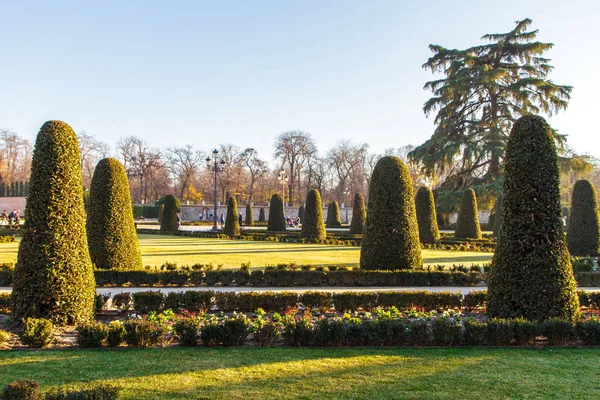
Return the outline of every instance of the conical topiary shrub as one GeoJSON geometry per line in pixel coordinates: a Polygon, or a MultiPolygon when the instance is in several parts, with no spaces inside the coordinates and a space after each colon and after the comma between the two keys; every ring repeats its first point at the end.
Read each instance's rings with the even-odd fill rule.
{"type": "Polygon", "coordinates": [[[340,215],[339,208],[337,201],[333,201],[329,203],[327,217],[326,227],[329,228],[334,228],[341,227],[341,219],[340,215]]]}
{"type": "Polygon", "coordinates": [[[142,268],[142,260],[133,217],[128,180],[126,172],[123,166],[116,158],[105,158],[98,163],[94,172],[90,188],[89,210],[86,225],[91,259],[96,268],[129,270],[142,268]]]}
{"type": "Polygon", "coordinates": [[[231,236],[240,236],[240,227],[239,223],[238,214],[237,202],[235,197],[230,197],[228,203],[227,214],[226,214],[224,230],[223,231],[226,235],[231,236]]]}
{"type": "Polygon", "coordinates": [[[320,194],[317,189],[311,189],[307,195],[306,204],[302,226],[302,237],[308,239],[320,241],[326,239],[326,230],[322,208],[322,202],[320,194]]]}
{"type": "Polygon", "coordinates": [[[420,242],[427,244],[436,244],[440,239],[440,235],[438,227],[435,206],[433,193],[428,187],[420,187],[417,192],[415,201],[417,220],[418,222],[420,242]]]}
{"type": "Polygon", "coordinates": [[[301,205],[298,210],[298,216],[300,220],[300,223],[303,223],[305,210],[305,206],[303,205],[301,205]]]}
{"type": "Polygon", "coordinates": [[[478,216],[478,211],[476,195],[474,189],[467,189],[464,193],[462,199],[455,230],[455,238],[467,239],[481,239],[482,237],[478,216]]]}
{"type": "Polygon", "coordinates": [[[177,233],[179,229],[178,217],[179,209],[179,201],[175,196],[171,195],[167,195],[164,200],[162,218],[160,229],[161,232],[170,233],[177,233]]]}
{"type": "Polygon", "coordinates": [[[496,202],[495,207],[494,213],[493,230],[493,236],[498,237],[500,229],[502,225],[503,219],[503,209],[502,211],[503,196],[499,195],[496,202]]]}
{"type": "Polygon", "coordinates": [[[259,213],[259,222],[266,222],[265,210],[264,207],[261,207],[259,213]]]}
{"type": "Polygon", "coordinates": [[[415,268],[422,265],[421,251],[412,184],[412,179],[406,166],[400,158],[391,156],[381,157],[372,174],[369,192],[369,200],[361,250],[360,263],[361,269],[382,270],[398,270],[415,268]]]}
{"type": "Polygon", "coordinates": [[[70,126],[60,121],[48,121],[41,128],[36,140],[32,161],[29,194],[25,212],[27,217],[23,229],[24,233],[19,248],[17,262],[14,273],[12,319],[17,322],[28,317],[51,319],[55,324],[76,324],[94,319],[95,282],[87,240],[79,147],[77,137],[70,126]]]}
{"type": "Polygon", "coordinates": [[[361,193],[356,193],[354,197],[353,206],[353,211],[352,220],[350,226],[350,234],[362,234],[364,229],[364,225],[366,220],[366,213],[365,202],[363,197],[361,193]]]}
{"type": "Polygon", "coordinates": [[[579,316],[579,303],[571,261],[566,242],[561,215],[559,176],[556,148],[551,128],[543,118],[531,115],[520,118],[513,126],[507,145],[502,210],[503,222],[488,279],[487,311],[490,317],[509,318],[521,317],[532,320],[543,320],[553,317],[572,320],[579,316]]]}
{"type": "Polygon", "coordinates": [[[278,194],[273,194],[270,204],[267,231],[286,231],[286,223],[284,213],[284,207],[282,197],[278,194]]]}
{"type": "Polygon", "coordinates": [[[578,180],[575,184],[573,189],[571,206],[570,221],[568,226],[566,239],[570,253],[574,256],[598,256],[600,245],[600,225],[598,211],[598,202],[596,192],[592,183],[587,180],[578,180]]]}
{"type": "Polygon", "coordinates": [[[161,204],[159,207],[158,223],[161,224],[162,222],[163,215],[164,211],[164,204],[161,204]]]}
{"type": "Polygon", "coordinates": [[[248,226],[253,226],[254,224],[253,209],[251,204],[247,204],[246,206],[245,225],[248,226]]]}

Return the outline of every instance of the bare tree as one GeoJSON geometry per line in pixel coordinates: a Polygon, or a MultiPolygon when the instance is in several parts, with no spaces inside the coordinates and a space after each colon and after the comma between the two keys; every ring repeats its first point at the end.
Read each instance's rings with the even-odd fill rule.
{"type": "Polygon", "coordinates": [[[21,137],[16,133],[7,129],[0,129],[0,180],[6,182],[12,182],[21,181],[29,179],[32,147],[29,141],[21,137]]]}
{"type": "Polygon", "coordinates": [[[81,168],[82,171],[83,183],[85,187],[89,187],[92,179],[94,170],[96,165],[99,160],[106,157],[110,151],[110,145],[98,140],[94,136],[83,131],[82,131],[77,135],[79,144],[81,168]]]}
{"type": "Polygon", "coordinates": [[[289,167],[289,174],[290,178],[289,187],[289,205],[293,205],[294,199],[294,186],[299,180],[300,173],[310,157],[317,151],[314,141],[310,133],[297,130],[282,133],[278,136],[274,145],[275,150],[274,157],[281,160],[282,167],[287,163],[289,167]]]}
{"type": "Polygon", "coordinates": [[[134,136],[129,136],[119,140],[117,144],[117,150],[122,160],[128,175],[136,179],[138,186],[138,200],[143,201],[147,200],[150,191],[156,192],[155,178],[156,180],[155,170],[162,168],[164,165],[162,158],[162,154],[159,149],[153,148],[145,141],[134,136]]]}
{"type": "Polygon", "coordinates": [[[186,145],[185,147],[173,148],[168,149],[167,158],[169,168],[175,176],[179,179],[180,185],[180,198],[183,199],[185,193],[188,189],[199,169],[204,159],[204,153],[195,149],[190,145],[186,145]]]}
{"type": "Polygon", "coordinates": [[[241,155],[241,160],[247,169],[249,173],[250,182],[249,183],[249,191],[248,202],[252,203],[253,200],[254,188],[256,181],[265,175],[268,171],[268,167],[267,162],[259,158],[258,157],[258,152],[253,148],[246,148],[241,155]]]}
{"type": "Polygon", "coordinates": [[[337,197],[341,204],[346,202],[345,193],[347,189],[356,190],[350,186],[355,179],[355,175],[360,174],[364,159],[368,149],[368,144],[353,144],[350,140],[341,141],[327,153],[327,160],[328,164],[332,169],[335,177],[337,197]]]}
{"type": "Polygon", "coordinates": [[[223,169],[219,175],[219,185],[221,189],[222,198],[224,199],[239,189],[241,178],[244,173],[242,159],[242,152],[239,147],[231,144],[222,144],[220,146],[219,155],[220,159],[224,161],[223,169]]]}

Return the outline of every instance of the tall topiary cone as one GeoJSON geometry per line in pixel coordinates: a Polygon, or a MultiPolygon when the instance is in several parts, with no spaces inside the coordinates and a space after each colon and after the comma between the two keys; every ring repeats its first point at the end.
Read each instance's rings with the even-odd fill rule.
{"type": "Polygon", "coordinates": [[[178,199],[172,195],[167,195],[165,197],[161,223],[160,228],[160,232],[171,233],[177,233],[179,229],[179,225],[177,219],[177,215],[179,211],[178,199]]]}
{"type": "Polygon", "coordinates": [[[428,187],[420,187],[417,192],[415,201],[417,221],[418,221],[420,243],[435,244],[440,240],[440,235],[438,227],[433,193],[428,187]]]}
{"type": "Polygon", "coordinates": [[[364,229],[364,225],[366,220],[366,213],[365,202],[363,197],[361,193],[356,193],[354,197],[353,206],[353,213],[352,220],[350,226],[350,234],[362,234],[364,229]]]}
{"type": "Polygon", "coordinates": [[[493,236],[498,237],[500,229],[502,225],[503,221],[503,196],[499,195],[496,202],[495,207],[494,213],[495,217],[493,222],[493,236]]]}
{"type": "Polygon", "coordinates": [[[320,194],[316,188],[309,191],[307,197],[306,204],[302,226],[302,238],[311,239],[320,241],[326,239],[326,230],[322,208],[322,202],[320,194]]]}
{"type": "Polygon", "coordinates": [[[32,161],[29,196],[26,207],[26,218],[14,273],[12,319],[18,322],[27,317],[46,318],[57,324],[75,324],[94,319],[95,281],[87,241],[80,157],[77,137],[70,126],[60,121],[48,121],[41,128],[36,140],[32,161]]]}
{"type": "Polygon", "coordinates": [[[469,188],[464,193],[462,199],[455,230],[455,238],[481,239],[482,237],[478,216],[478,209],[476,195],[474,190],[469,188]]]}
{"type": "Polygon", "coordinates": [[[339,208],[337,201],[333,201],[329,203],[327,217],[327,221],[326,225],[328,228],[332,228],[341,227],[341,219],[340,215],[339,208]]]}
{"type": "Polygon", "coordinates": [[[248,226],[253,226],[254,224],[253,209],[251,204],[247,204],[246,206],[245,225],[248,226]]]}
{"type": "Polygon", "coordinates": [[[300,223],[302,223],[304,219],[305,209],[305,205],[301,205],[298,210],[298,216],[300,220],[300,223]]]}
{"type": "Polygon", "coordinates": [[[273,194],[271,199],[269,213],[267,231],[286,231],[286,223],[284,213],[284,207],[282,197],[278,194],[273,194]]]}
{"type": "Polygon", "coordinates": [[[422,265],[421,251],[411,176],[404,162],[399,157],[387,156],[379,160],[373,172],[370,185],[367,215],[363,236],[360,260],[361,269],[382,270],[398,270],[415,268],[422,265]]]}
{"type": "Polygon", "coordinates": [[[596,192],[592,183],[587,180],[580,180],[575,183],[573,190],[570,217],[570,221],[568,226],[566,239],[570,253],[575,256],[594,256],[598,255],[600,246],[600,230],[598,210],[598,202],[596,192]]]}
{"type": "Polygon", "coordinates": [[[104,158],[96,166],[90,187],[89,209],[87,219],[87,229],[89,248],[91,259],[96,268],[129,270],[142,268],[142,260],[133,217],[128,180],[126,172],[123,166],[116,158],[104,158]]]}
{"type": "Polygon", "coordinates": [[[556,149],[551,129],[545,120],[538,116],[529,115],[521,118],[515,123],[509,137],[506,152],[505,177],[503,187],[503,223],[488,280],[487,312],[489,316],[503,318],[522,317],[532,320],[543,320],[554,317],[572,320],[579,316],[579,303],[571,261],[565,238],[561,214],[559,179],[556,149]]]}
{"type": "Polygon", "coordinates": [[[265,211],[264,207],[261,207],[259,213],[259,222],[265,222],[266,220],[265,211]]]}
{"type": "Polygon", "coordinates": [[[226,214],[224,230],[223,231],[226,235],[231,236],[240,236],[240,227],[239,223],[238,214],[237,202],[235,197],[230,197],[228,203],[227,214],[226,214]]]}

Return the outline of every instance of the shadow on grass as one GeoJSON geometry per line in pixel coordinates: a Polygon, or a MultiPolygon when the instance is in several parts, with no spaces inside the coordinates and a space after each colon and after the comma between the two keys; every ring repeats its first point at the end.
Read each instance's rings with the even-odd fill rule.
{"type": "Polygon", "coordinates": [[[597,398],[600,394],[600,387],[596,384],[600,349],[497,349],[475,348],[433,349],[389,348],[341,349],[299,349],[283,348],[259,349],[246,347],[230,349],[188,349],[37,351],[9,351],[0,353],[0,386],[13,380],[26,378],[39,380],[44,386],[84,383],[94,381],[119,384],[124,387],[123,398],[150,398],[173,399],[200,398],[370,398],[390,399],[405,398],[597,398]]]}

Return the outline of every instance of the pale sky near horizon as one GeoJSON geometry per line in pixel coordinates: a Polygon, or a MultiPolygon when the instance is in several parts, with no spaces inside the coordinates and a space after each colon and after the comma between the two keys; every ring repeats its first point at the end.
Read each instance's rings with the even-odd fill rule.
{"type": "Polygon", "coordinates": [[[419,145],[431,136],[434,118],[426,118],[421,107],[430,96],[422,86],[436,77],[420,67],[431,54],[427,46],[432,43],[451,48],[464,48],[481,43],[482,34],[511,31],[516,20],[531,18],[539,40],[556,44],[547,55],[555,69],[550,76],[554,83],[574,86],[570,108],[549,120],[560,132],[568,135],[568,143],[579,152],[600,156],[597,119],[600,86],[594,69],[600,64],[600,55],[594,47],[600,32],[600,0],[571,1],[435,1],[425,2],[339,0],[291,2],[271,1],[86,1],[0,1],[2,20],[0,27],[0,128],[9,128],[32,141],[44,120],[63,119],[78,132],[84,130],[113,146],[121,136],[137,135],[162,148],[190,144],[205,150],[227,143],[256,148],[262,157],[271,161],[275,136],[287,130],[299,129],[312,133],[322,153],[341,139],[368,143],[373,153],[408,144],[419,145]]]}

